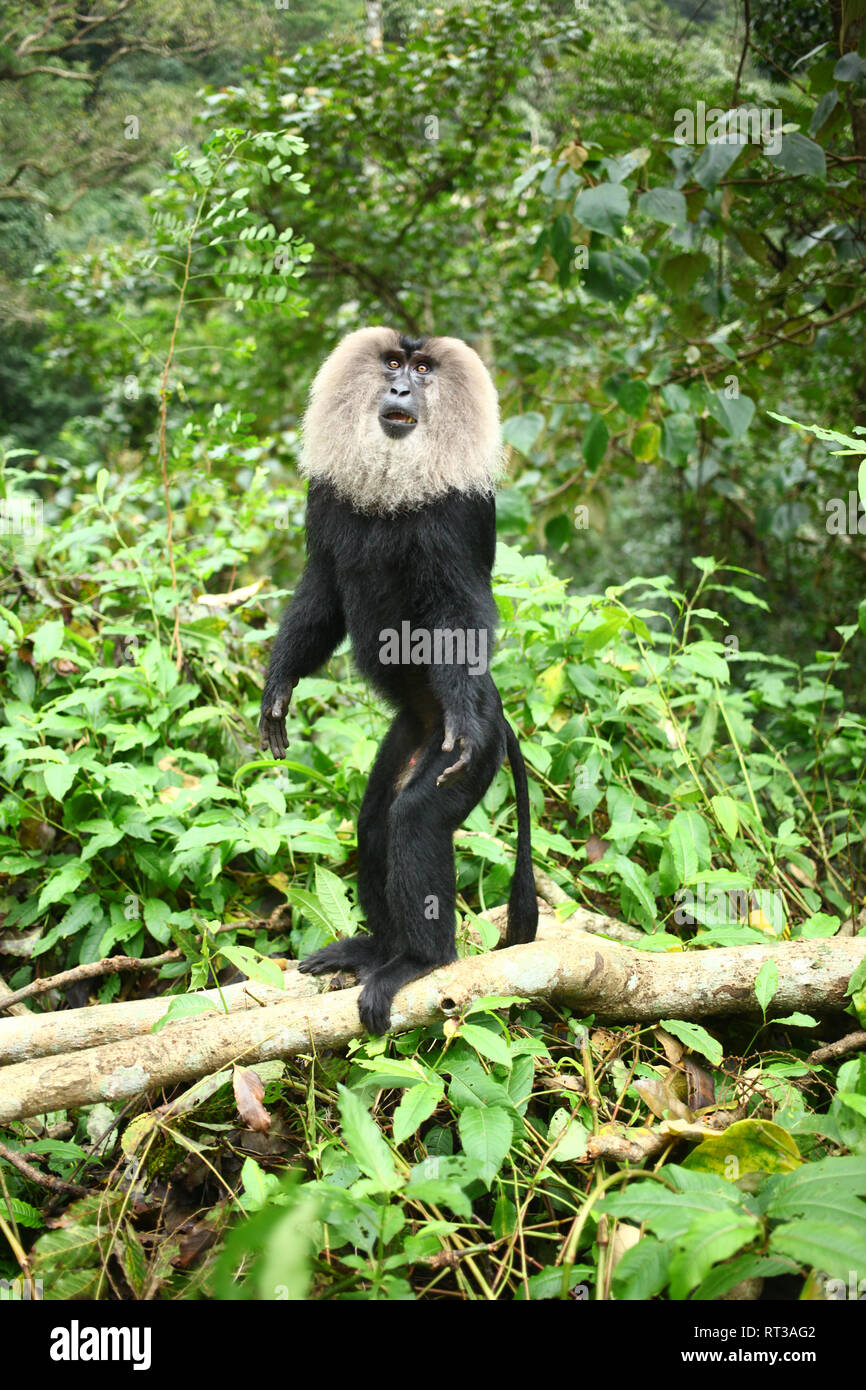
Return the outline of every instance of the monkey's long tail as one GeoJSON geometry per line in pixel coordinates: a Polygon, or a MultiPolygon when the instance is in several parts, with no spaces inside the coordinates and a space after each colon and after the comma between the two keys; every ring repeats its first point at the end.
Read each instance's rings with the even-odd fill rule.
{"type": "Polygon", "coordinates": [[[506,748],[514,782],[517,813],[517,848],[515,869],[510,887],[507,930],[504,946],[510,946],[530,942],[535,939],[538,920],[538,910],[532,863],[529,795],[525,763],[516,735],[508,722],[504,721],[506,736],[506,748]]]}

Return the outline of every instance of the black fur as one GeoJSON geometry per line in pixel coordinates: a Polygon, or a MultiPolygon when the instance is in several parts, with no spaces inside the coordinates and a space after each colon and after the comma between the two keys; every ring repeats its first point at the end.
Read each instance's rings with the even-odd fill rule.
{"type": "Polygon", "coordinates": [[[518,815],[517,861],[510,894],[506,946],[535,939],[537,908],[532,870],[529,807],[525,767],[515,735],[503,717],[501,700],[489,672],[471,674],[468,664],[382,664],[382,632],[409,622],[411,629],[485,630],[490,660],[497,614],[489,583],[496,548],[494,499],[453,491],[418,509],[385,516],[358,512],[326,483],[312,482],[307,500],[307,566],[275,639],[262,704],[262,740],[279,753],[285,750],[285,711],[293,685],[319,668],[348,631],[359,669],[398,712],[380,748],[363,800],[358,824],[359,894],[371,935],[338,941],[303,960],[300,969],[314,974],[349,969],[361,977],[360,1018],[371,1033],[387,1031],[394,994],[403,984],[455,959],[455,877],[452,836],[484,794],[506,754],[513,769],[518,815]]]}

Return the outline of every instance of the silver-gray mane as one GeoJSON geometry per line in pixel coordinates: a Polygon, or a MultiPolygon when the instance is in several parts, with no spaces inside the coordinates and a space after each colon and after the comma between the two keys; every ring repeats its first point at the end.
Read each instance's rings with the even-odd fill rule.
{"type": "Polygon", "coordinates": [[[444,336],[424,339],[423,350],[438,365],[421,393],[422,411],[413,433],[397,440],[385,436],[377,415],[385,387],[382,354],[400,347],[400,333],[387,327],[368,327],[345,336],[323,364],[313,383],[304,423],[300,470],[309,479],[331,482],[336,491],[359,510],[384,513],[417,508],[453,489],[491,495],[503,464],[497,393],[479,356],[461,340],[444,336]]]}

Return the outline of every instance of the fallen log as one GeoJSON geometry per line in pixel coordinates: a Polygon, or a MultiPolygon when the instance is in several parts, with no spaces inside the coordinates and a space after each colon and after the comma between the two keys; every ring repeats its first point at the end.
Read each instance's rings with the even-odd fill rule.
{"type": "Polygon", "coordinates": [[[261,1009],[264,1005],[321,993],[327,982],[299,973],[293,963],[283,974],[283,987],[266,985],[248,980],[216,989],[195,992],[186,996],[171,995],[36,1014],[25,1009],[25,1018],[0,1018],[0,1067],[11,1063],[85,1049],[148,1034],[178,998],[189,997],[210,1001],[220,1012],[231,1013],[246,1009],[261,1009]]]}
{"type": "MultiPolygon", "coordinates": [[[[530,944],[465,958],[404,987],[393,1001],[392,1026],[395,1032],[460,1014],[472,1001],[490,995],[559,1002],[608,1022],[652,1022],[665,1018],[694,1019],[725,1015],[762,1013],[753,987],[760,967],[770,959],[777,963],[779,984],[770,1006],[771,1015],[783,1015],[792,1011],[839,1011],[845,1007],[847,980],[866,955],[866,938],[836,938],[669,954],[641,952],[565,926],[530,944]]],[[[179,1020],[158,1033],[0,1068],[0,1125],[32,1115],[104,1101],[128,1099],[150,1089],[194,1080],[236,1061],[244,1064],[343,1047],[363,1033],[357,1009],[358,987],[274,1004],[256,1010],[179,1020]]]]}
{"type": "MultiPolygon", "coordinates": [[[[79,1050],[150,1033],[155,1023],[162,1019],[177,995],[162,995],[153,998],[34,1014],[22,1006],[20,1022],[0,1017],[0,1065],[79,1050]]],[[[328,987],[328,981],[300,974],[294,962],[283,973],[282,987],[247,981],[217,989],[195,992],[193,997],[209,1000],[220,1010],[231,1013],[300,997],[315,997],[328,987]]],[[[544,939],[551,931],[578,930],[620,938],[620,932],[644,935],[612,918],[579,908],[563,924],[544,906],[540,909],[538,936],[544,939]]],[[[486,919],[503,935],[507,920],[507,906],[489,910],[486,919]]],[[[481,939],[471,927],[467,933],[478,945],[481,939]]],[[[560,900],[568,901],[563,892],[560,900]]]]}

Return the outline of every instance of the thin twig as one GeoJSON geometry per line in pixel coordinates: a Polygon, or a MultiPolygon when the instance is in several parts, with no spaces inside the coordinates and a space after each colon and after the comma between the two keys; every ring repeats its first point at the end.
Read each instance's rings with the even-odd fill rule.
{"type": "Polygon", "coordinates": [[[0,1012],[7,1011],[16,1003],[56,988],[62,989],[78,981],[130,971],[150,969],[180,958],[182,953],[176,948],[159,955],[147,958],[133,958],[122,956],[112,957],[78,966],[51,976],[35,980],[8,995],[0,996],[0,1012]]]}
{"type": "Polygon", "coordinates": [[[85,1196],[88,1192],[87,1188],[74,1183],[67,1182],[51,1174],[42,1172],[29,1163],[22,1154],[0,1142],[0,1159],[5,1159],[29,1180],[56,1193],[71,1194],[78,1196],[85,1196]]]}

